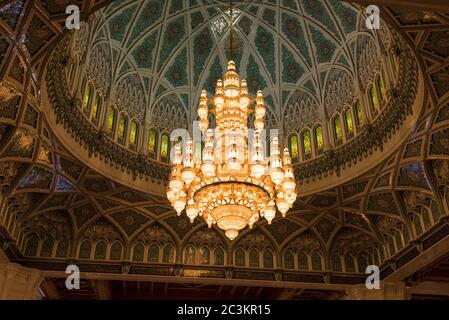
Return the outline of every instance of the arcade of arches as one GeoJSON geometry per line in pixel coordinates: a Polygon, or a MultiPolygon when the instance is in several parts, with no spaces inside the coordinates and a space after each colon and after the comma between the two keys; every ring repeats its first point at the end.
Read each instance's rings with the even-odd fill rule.
{"type": "MultiPolygon", "coordinates": [[[[389,1],[368,1],[381,7],[381,30],[370,30],[365,27],[367,1],[307,0],[256,0],[236,1],[232,20],[226,1],[212,0],[69,0],[2,0],[0,10],[0,299],[163,299],[167,298],[264,299],[449,299],[449,6],[444,1],[430,0],[424,9],[419,0],[389,1]],[[261,221],[230,242],[220,230],[196,219],[192,225],[184,214],[178,218],[165,195],[170,169],[171,132],[179,127],[191,131],[202,87],[212,97],[216,80],[222,75],[232,51],[239,73],[247,80],[250,93],[262,89],[267,102],[266,128],[278,130],[281,144],[291,152],[299,197],[284,219],[278,214],[271,225],[261,221]],[[80,290],[68,290],[65,286],[65,271],[68,264],[76,264],[82,272],[80,290]],[[65,29],[65,9],[68,4],[79,5],[82,23],[78,30],[65,29]],[[369,291],[365,285],[367,265],[379,265],[381,288],[369,291]],[[228,45],[231,20],[235,28],[233,46],[228,45]]],[[[201,143],[194,150],[201,155],[201,143]]]]}

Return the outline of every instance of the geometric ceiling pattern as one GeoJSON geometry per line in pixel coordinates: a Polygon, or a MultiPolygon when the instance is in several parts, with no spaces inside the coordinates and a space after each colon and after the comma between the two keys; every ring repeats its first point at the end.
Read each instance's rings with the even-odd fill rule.
{"type": "MultiPolygon", "coordinates": [[[[87,56],[91,61],[89,73],[110,93],[111,100],[134,116],[151,123],[152,110],[165,100],[175,104],[186,112],[189,124],[196,118],[195,108],[202,88],[206,89],[211,96],[215,92],[215,81],[222,76],[231,54],[229,39],[230,12],[228,1],[194,1],[164,0],[139,1],[117,1],[98,12],[95,19],[81,32],[79,48],[85,48],[87,56]]],[[[233,12],[234,40],[232,53],[242,77],[247,79],[250,93],[254,94],[259,89],[263,89],[271,112],[269,117],[277,122],[276,127],[281,130],[286,107],[298,100],[310,101],[313,110],[302,110],[304,125],[327,119],[338,105],[333,90],[337,78],[346,83],[347,90],[342,90],[343,101],[352,99],[358,87],[356,78],[364,80],[360,74],[364,66],[357,63],[363,50],[368,47],[374,47],[370,57],[373,61],[380,50],[378,35],[365,28],[363,11],[349,4],[338,1],[312,0],[269,1],[254,0],[250,1],[236,1],[233,12]],[[335,97],[329,97],[331,90],[335,97]]],[[[383,33],[389,33],[385,27],[383,33]]]]}
{"type": "MultiPolygon", "coordinates": [[[[353,283],[363,281],[360,275],[366,263],[381,263],[383,274],[388,275],[447,235],[447,218],[449,210],[449,86],[449,46],[447,39],[449,20],[446,14],[409,12],[393,8],[383,8],[389,19],[410,42],[425,73],[425,105],[416,126],[405,143],[399,146],[387,159],[364,174],[343,185],[298,199],[287,218],[274,220],[272,225],[260,223],[231,243],[215,230],[208,231],[200,221],[192,226],[185,218],[177,218],[164,197],[136,191],[99,174],[81,162],[58,141],[48,124],[40,98],[46,61],[62,30],[59,13],[50,11],[52,1],[39,1],[30,5],[22,1],[9,1],[8,13],[0,21],[0,93],[0,181],[2,210],[0,214],[1,240],[11,259],[33,267],[50,270],[64,270],[68,261],[77,261],[86,270],[95,272],[143,274],[328,283],[353,283]]],[[[186,104],[182,95],[193,92],[207,82],[210,75],[195,71],[195,49],[202,48],[207,56],[207,70],[212,70],[217,57],[221,68],[226,59],[226,33],[220,35],[220,24],[226,25],[226,8],[211,2],[184,1],[182,7],[173,6],[171,1],[119,1],[100,11],[100,1],[79,1],[86,16],[96,11],[97,21],[88,25],[96,30],[88,48],[115,57],[111,61],[111,83],[136,75],[144,93],[145,108],[156,104],[158,88],[163,86],[168,94],[176,94],[187,111],[197,97],[188,95],[186,104]],[[172,72],[185,51],[188,63],[186,73],[172,72]],[[212,42],[202,41],[201,35],[209,32],[212,42]],[[183,29],[174,26],[179,19],[184,20],[183,29]],[[139,48],[146,43],[157,44],[150,46],[138,53],[139,48]],[[214,31],[206,21],[218,21],[214,31]],[[149,41],[155,31],[155,41],[149,41]]],[[[284,1],[275,8],[270,3],[246,2],[236,4],[236,32],[244,49],[251,42],[249,50],[235,51],[250,75],[251,55],[258,67],[267,65],[276,68],[273,73],[264,66],[254,81],[275,88],[270,94],[276,107],[281,104],[283,92],[306,86],[310,79],[315,86],[308,91],[319,99],[328,74],[344,56],[350,66],[355,61],[347,47],[360,31],[360,17],[352,30],[345,30],[339,20],[355,11],[348,4],[323,1],[284,1]],[[309,44],[296,46],[283,28],[282,15],[298,15],[298,25],[286,24],[287,30],[303,32],[309,44]],[[332,53],[326,59],[316,54],[315,28],[317,37],[322,37],[332,53]],[[277,39],[273,64],[258,39],[277,39]],[[295,68],[284,74],[283,45],[295,68]],[[245,27],[245,18],[250,16],[253,25],[245,27]],[[294,74],[294,81],[286,80],[294,74]]],[[[281,111],[276,109],[272,112],[279,116],[281,111]]]]}

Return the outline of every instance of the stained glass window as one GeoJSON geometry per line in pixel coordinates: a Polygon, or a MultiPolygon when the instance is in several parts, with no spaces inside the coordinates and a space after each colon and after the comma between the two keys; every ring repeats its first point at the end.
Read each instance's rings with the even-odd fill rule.
{"type": "Polygon", "coordinates": [[[312,269],[315,270],[322,270],[322,263],[320,254],[316,252],[315,251],[312,255],[311,259],[312,261],[312,269]]]}
{"type": "Polygon", "coordinates": [[[308,258],[306,253],[304,252],[300,252],[298,256],[298,266],[300,270],[308,270],[308,258]]]}
{"type": "Polygon", "coordinates": [[[116,242],[111,246],[110,259],[111,260],[121,260],[122,254],[122,247],[121,243],[117,242],[116,242]]]}
{"type": "Polygon", "coordinates": [[[357,124],[360,125],[362,124],[363,119],[363,115],[360,101],[358,99],[355,103],[355,109],[357,117],[357,124]]]}
{"type": "Polygon", "coordinates": [[[83,105],[83,109],[85,110],[89,108],[91,102],[93,91],[93,85],[90,83],[89,82],[85,90],[84,94],[83,105]]]}
{"type": "Polygon", "coordinates": [[[351,110],[349,109],[347,109],[345,113],[346,127],[346,129],[348,133],[352,133],[353,131],[353,124],[351,110]]]}
{"type": "Polygon", "coordinates": [[[199,263],[201,264],[208,265],[210,262],[210,251],[206,246],[205,248],[204,246],[199,249],[199,263]]]}
{"type": "Polygon", "coordinates": [[[126,132],[127,120],[125,116],[125,115],[122,114],[120,117],[119,126],[119,137],[123,139],[126,137],[126,132]]]}
{"type": "Polygon", "coordinates": [[[103,240],[96,245],[95,250],[94,258],[97,259],[105,259],[106,257],[106,249],[107,247],[105,242],[103,240]]]}
{"type": "Polygon", "coordinates": [[[91,250],[91,244],[89,240],[84,240],[86,241],[83,241],[80,247],[79,256],[79,258],[84,259],[88,259],[90,258],[91,250]]]}
{"type": "Polygon", "coordinates": [[[377,97],[374,86],[372,85],[369,90],[369,97],[371,105],[373,111],[377,111],[379,109],[379,105],[377,97]]]}
{"type": "Polygon", "coordinates": [[[191,246],[189,246],[185,249],[184,254],[184,263],[189,264],[195,264],[195,259],[196,249],[191,246]]]}
{"type": "Polygon", "coordinates": [[[65,257],[67,257],[68,253],[69,245],[67,240],[65,239],[63,239],[59,241],[56,252],[56,257],[60,258],[65,257]]]}
{"type": "Polygon", "coordinates": [[[399,231],[396,231],[395,234],[395,238],[396,244],[399,250],[400,249],[403,247],[402,239],[401,235],[399,231]]]}
{"type": "Polygon", "coordinates": [[[245,253],[243,249],[242,248],[238,248],[235,252],[235,265],[238,266],[245,266],[246,262],[245,253]]]}
{"type": "Polygon", "coordinates": [[[309,154],[312,153],[312,150],[310,133],[308,130],[302,133],[302,141],[303,149],[305,154],[309,154]]]}
{"type": "MultiPolygon", "coordinates": [[[[148,251],[148,261],[151,262],[158,262],[159,260],[159,247],[158,245],[153,243],[150,247],[148,251]]],[[[164,255],[166,255],[170,254],[170,250],[169,247],[166,251],[164,248],[164,255]]],[[[164,259],[168,257],[164,256],[164,259]]]]}
{"type": "Polygon", "coordinates": [[[163,262],[166,263],[172,263],[174,260],[174,253],[173,246],[169,244],[165,246],[163,252],[163,262]]]}
{"type": "Polygon", "coordinates": [[[274,263],[273,254],[270,250],[265,250],[263,254],[263,264],[264,268],[272,268],[274,267],[274,263]]]}
{"type": "Polygon", "coordinates": [[[338,116],[334,118],[334,131],[335,137],[337,141],[342,139],[342,130],[341,126],[340,117],[338,116]]]}
{"type": "Polygon", "coordinates": [[[357,258],[358,267],[358,271],[362,273],[364,273],[366,270],[367,265],[367,261],[365,257],[361,254],[359,254],[357,258]]]}
{"type": "Polygon", "coordinates": [[[115,127],[116,117],[116,111],[112,106],[109,111],[108,118],[108,129],[111,131],[113,131],[115,127]]]}
{"type": "Polygon", "coordinates": [[[222,248],[216,248],[215,251],[215,262],[214,260],[215,265],[224,265],[224,252],[222,248]]]}
{"type": "Polygon", "coordinates": [[[98,120],[99,116],[100,116],[102,100],[101,99],[101,95],[99,94],[97,94],[95,98],[94,107],[93,105],[92,114],[92,119],[94,120],[98,120]]]}
{"type": "Polygon", "coordinates": [[[39,254],[43,257],[49,257],[51,256],[53,247],[54,241],[52,238],[48,238],[43,242],[41,250],[41,254],[39,254]]]}
{"type": "Polygon", "coordinates": [[[380,77],[377,78],[377,83],[378,91],[380,96],[380,100],[383,102],[385,99],[385,89],[383,85],[383,83],[380,77]]]}
{"type": "Polygon", "coordinates": [[[415,227],[415,231],[417,236],[421,234],[423,231],[419,216],[417,215],[415,215],[413,219],[413,222],[415,227]]]}
{"type": "Polygon", "coordinates": [[[298,157],[298,140],[296,134],[295,134],[290,137],[290,142],[289,144],[290,148],[290,152],[292,159],[297,159],[298,157]]]}
{"type": "Polygon", "coordinates": [[[148,147],[148,151],[152,153],[156,153],[157,141],[157,134],[155,129],[151,129],[149,133],[148,147]]]}
{"type": "Polygon", "coordinates": [[[337,254],[333,254],[331,258],[332,270],[335,271],[341,271],[341,263],[340,258],[337,254]]]}
{"type": "Polygon", "coordinates": [[[136,244],[133,249],[133,260],[136,261],[143,261],[144,257],[144,248],[143,244],[139,242],[139,243],[136,244]]]}
{"type": "Polygon", "coordinates": [[[322,126],[317,126],[315,129],[315,140],[317,148],[317,149],[321,149],[324,148],[324,140],[322,126]]]}
{"type": "Polygon", "coordinates": [[[289,269],[294,269],[294,258],[292,254],[289,250],[286,250],[284,253],[284,268],[289,269]]]}
{"type": "Polygon", "coordinates": [[[138,125],[136,121],[132,121],[131,123],[129,139],[130,144],[135,145],[137,144],[138,130],[138,125]]]}
{"type": "Polygon", "coordinates": [[[345,271],[348,272],[355,272],[355,265],[353,257],[351,255],[347,254],[344,258],[345,264],[345,271]]]}
{"type": "Polygon", "coordinates": [[[168,155],[169,151],[168,152],[169,146],[169,139],[168,135],[164,134],[161,139],[161,153],[160,151],[161,157],[166,157],[167,159],[168,155]]]}
{"type": "Polygon", "coordinates": [[[254,249],[250,251],[249,258],[249,266],[252,267],[259,267],[259,252],[255,249],[254,249]]]}

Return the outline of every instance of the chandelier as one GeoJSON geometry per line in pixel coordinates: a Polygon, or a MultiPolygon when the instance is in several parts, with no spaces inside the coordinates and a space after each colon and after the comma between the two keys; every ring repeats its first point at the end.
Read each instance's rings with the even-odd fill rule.
{"type": "Polygon", "coordinates": [[[215,224],[224,231],[226,236],[231,240],[235,239],[241,230],[247,226],[251,227],[263,216],[270,224],[276,214],[276,208],[284,217],[296,199],[296,185],[289,150],[285,148],[282,154],[277,136],[272,138],[270,158],[265,156],[262,135],[266,110],[262,91],[258,91],[255,99],[250,99],[246,81],[239,78],[234,61],[229,61],[228,68],[223,80],[217,80],[215,97],[209,101],[206,91],[202,91],[197,111],[200,119],[200,129],[204,137],[204,147],[200,159],[194,155],[194,144],[191,138],[186,141],[183,154],[179,143],[175,146],[172,159],[172,166],[167,196],[179,216],[184,209],[192,224],[197,216],[201,216],[210,227],[215,224]],[[254,113],[254,135],[249,140],[248,115],[254,113]],[[215,132],[209,128],[208,113],[215,114],[216,122],[215,132]],[[209,110],[209,103],[213,106],[209,110]]]}

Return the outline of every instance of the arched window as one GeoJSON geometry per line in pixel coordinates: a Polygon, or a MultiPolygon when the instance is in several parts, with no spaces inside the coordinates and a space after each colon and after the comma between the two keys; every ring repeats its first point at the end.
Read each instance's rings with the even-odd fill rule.
{"type": "Polygon", "coordinates": [[[415,228],[415,232],[418,237],[423,231],[422,225],[419,216],[415,214],[413,217],[413,223],[415,228]]]}
{"type": "Polygon", "coordinates": [[[79,251],[79,258],[84,259],[89,259],[91,254],[91,244],[89,240],[85,240],[81,243],[79,251]]]}
{"type": "Polygon", "coordinates": [[[339,145],[343,142],[343,138],[341,125],[340,116],[336,116],[334,119],[333,123],[334,133],[336,141],[336,145],[338,146],[339,145]]]}
{"type": "Polygon", "coordinates": [[[108,115],[108,123],[107,121],[108,129],[111,133],[112,132],[114,131],[116,122],[116,115],[117,113],[114,107],[110,107],[108,115]]]}
{"type": "Polygon", "coordinates": [[[129,137],[129,142],[132,148],[135,149],[138,141],[138,136],[139,126],[137,122],[136,121],[132,121],[131,123],[129,137]]]}
{"type": "Polygon", "coordinates": [[[41,251],[40,255],[43,257],[51,257],[53,248],[54,242],[53,238],[49,237],[51,238],[47,238],[42,244],[41,251]]]}
{"type": "Polygon", "coordinates": [[[352,256],[348,254],[346,254],[344,258],[345,264],[345,271],[348,272],[355,272],[355,264],[354,260],[352,256]]]}
{"type": "Polygon", "coordinates": [[[184,251],[184,263],[187,264],[195,264],[195,259],[196,251],[194,247],[190,245],[191,246],[186,247],[186,248],[184,251]]]}
{"type": "Polygon", "coordinates": [[[399,251],[403,246],[403,242],[402,239],[401,234],[397,229],[395,232],[395,237],[396,245],[399,251]]]}
{"type": "Polygon", "coordinates": [[[323,152],[324,146],[324,141],[323,130],[321,125],[320,125],[316,127],[314,131],[315,131],[315,140],[316,152],[317,154],[321,154],[323,152]]]}
{"type": "Polygon", "coordinates": [[[163,252],[163,263],[173,263],[174,261],[174,250],[172,245],[170,244],[168,244],[164,247],[163,252]]]}
{"type": "Polygon", "coordinates": [[[388,238],[388,244],[390,255],[393,256],[396,252],[396,248],[395,246],[393,237],[389,235],[388,238]]]}
{"type": "Polygon", "coordinates": [[[260,264],[259,261],[259,253],[256,249],[252,249],[250,252],[249,257],[249,266],[252,267],[258,268],[260,264]]]}
{"type": "MultiPolygon", "coordinates": [[[[148,262],[152,262],[155,263],[159,261],[159,246],[156,244],[154,243],[149,247],[148,252],[148,262]]],[[[169,249],[167,249],[167,252],[164,248],[164,255],[166,254],[169,254],[169,249]]],[[[166,257],[164,256],[164,260],[166,257]]]]}
{"type": "Polygon", "coordinates": [[[93,85],[90,81],[86,86],[83,99],[83,104],[82,106],[84,111],[86,112],[89,110],[92,99],[94,88],[93,89],[93,85]]]}
{"type": "Polygon", "coordinates": [[[157,150],[157,133],[155,129],[150,129],[149,133],[148,142],[148,152],[152,158],[154,158],[156,154],[157,150]]]}
{"type": "Polygon", "coordinates": [[[334,271],[341,271],[341,261],[339,255],[335,254],[334,253],[331,257],[331,263],[333,272],[334,271]]]}
{"type": "Polygon", "coordinates": [[[264,268],[274,268],[274,262],[273,253],[271,252],[272,251],[268,249],[264,251],[263,256],[263,264],[264,268]]]}
{"type": "Polygon", "coordinates": [[[205,265],[209,265],[210,263],[210,250],[206,246],[202,246],[199,250],[198,259],[199,257],[199,264],[205,265]]]}
{"type": "Polygon", "coordinates": [[[293,270],[295,268],[294,263],[294,257],[290,250],[286,250],[284,253],[284,267],[285,269],[289,269],[293,270]]]}
{"type": "Polygon", "coordinates": [[[34,235],[30,238],[29,238],[26,244],[25,251],[25,255],[28,256],[36,256],[37,254],[38,243],[38,239],[36,235],[34,235]]]}
{"type": "Polygon", "coordinates": [[[169,137],[167,134],[163,134],[161,138],[161,150],[160,152],[161,160],[168,162],[169,148],[169,137]]]}
{"type": "Polygon", "coordinates": [[[138,242],[134,247],[133,250],[133,254],[132,259],[135,261],[143,261],[144,259],[144,247],[142,243],[138,242]]]}
{"type": "Polygon", "coordinates": [[[430,216],[428,210],[425,208],[423,208],[421,212],[421,214],[424,224],[425,229],[427,229],[431,227],[432,223],[430,219],[430,216]]]}
{"type": "Polygon", "coordinates": [[[57,246],[56,255],[56,257],[60,258],[64,258],[67,257],[68,253],[69,245],[68,241],[65,239],[61,239],[63,240],[60,240],[57,246]]]}
{"type": "Polygon", "coordinates": [[[351,109],[347,109],[345,112],[345,127],[348,139],[351,139],[353,136],[353,132],[354,130],[353,125],[353,121],[352,116],[351,109]]]}
{"type": "Polygon", "coordinates": [[[304,160],[307,160],[311,158],[312,154],[312,147],[311,142],[310,131],[307,130],[303,132],[301,136],[302,143],[303,153],[304,160]]]}
{"type": "Polygon", "coordinates": [[[358,100],[356,100],[354,104],[356,116],[357,118],[357,125],[360,126],[362,125],[363,117],[363,115],[360,101],[358,100]]]}
{"type": "Polygon", "coordinates": [[[362,254],[359,254],[357,258],[358,267],[358,271],[362,273],[365,273],[367,266],[368,265],[366,257],[362,254]]]}
{"type": "Polygon", "coordinates": [[[221,248],[219,247],[215,249],[215,255],[214,264],[217,265],[224,265],[224,250],[221,248]]]}
{"type": "Polygon", "coordinates": [[[293,160],[297,160],[299,155],[298,150],[298,139],[296,134],[294,134],[290,136],[289,141],[289,147],[291,156],[293,160]]]}
{"type": "Polygon", "coordinates": [[[376,83],[379,95],[380,101],[383,102],[385,101],[385,89],[382,81],[380,76],[378,76],[377,79],[376,83]]]}
{"type": "Polygon", "coordinates": [[[370,100],[371,107],[374,112],[377,112],[379,109],[379,104],[375,90],[374,85],[371,85],[369,89],[369,102],[370,100]]]}
{"type": "Polygon", "coordinates": [[[110,256],[110,260],[121,260],[122,256],[122,247],[121,243],[117,241],[111,247],[110,256]]]}
{"type": "Polygon", "coordinates": [[[98,92],[96,95],[94,104],[92,110],[92,121],[96,124],[98,124],[100,115],[101,113],[102,101],[102,97],[98,92]]]}
{"type": "Polygon", "coordinates": [[[306,253],[304,252],[300,252],[298,256],[298,266],[299,270],[308,270],[308,257],[306,253]]]}
{"type": "Polygon", "coordinates": [[[318,252],[314,252],[311,257],[312,266],[312,270],[318,271],[316,270],[322,270],[322,263],[321,256],[318,252]]]}
{"type": "Polygon", "coordinates": [[[125,138],[126,138],[127,120],[126,116],[123,114],[120,115],[119,126],[119,133],[118,131],[119,141],[120,143],[124,144],[125,138]]]}
{"type": "Polygon", "coordinates": [[[238,266],[244,266],[246,265],[246,261],[245,252],[242,248],[238,248],[235,252],[235,265],[238,266]]]}
{"type": "Polygon", "coordinates": [[[101,241],[96,245],[95,250],[94,258],[97,259],[106,259],[106,251],[107,247],[105,242],[103,241],[101,241]]]}

